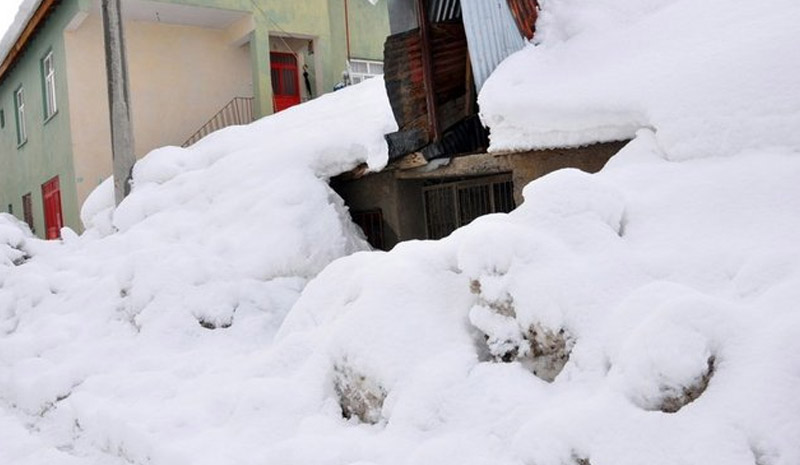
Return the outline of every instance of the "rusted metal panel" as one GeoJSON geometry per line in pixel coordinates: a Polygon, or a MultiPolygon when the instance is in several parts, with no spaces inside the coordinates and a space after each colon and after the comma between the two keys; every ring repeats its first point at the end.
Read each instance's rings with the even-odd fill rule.
{"type": "Polygon", "coordinates": [[[537,0],[507,0],[509,8],[514,18],[520,32],[523,36],[529,40],[533,39],[535,32],[535,24],[538,17],[539,6],[537,0]]]}
{"type": "MultiPolygon", "coordinates": [[[[416,0],[417,11],[429,13],[419,17],[421,28],[388,37],[386,44],[384,60],[385,71],[384,78],[391,106],[399,127],[399,132],[387,136],[390,149],[390,158],[401,157],[413,151],[421,150],[427,158],[467,153],[486,146],[486,135],[475,114],[475,96],[466,31],[461,16],[461,0],[416,0]]],[[[507,12],[510,29],[515,32],[515,26],[509,12],[507,12]]]]}
{"type": "MultiPolygon", "coordinates": [[[[429,120],[421,41],[418,29],[407,33],[390,36],[387,40],[384,52],[384,78],[390,103],[400,130],[422,129],[433,140],[433,126],[429,120]]],[[[450,112],[448,105],[460,98],[466,93],[465,77],[468,56],[464,29],[460,22],[430,24],[429,48],[433,65],[431,72],[431,96],[434,100],[436,120],[443,122],[442,129],[449,127],[452,123],[453,117],[446,118],[442,121],[443,111],[450,112]]],[[[462,110],[456,120],[466,116],[462,110]]],[[[461,108],[465,107],[461,101],[461,108]]]]}
{"type": "Polygon", "coordinates": [[[385,43],[384,56],[384,78],[388,96],[395,118],[401,131],[413,129],[418,129],[424,133],[427,141],[430,137],[430,131],[427,114],[426,92],[423,73],[422,51],[419,30],[416,29],[405,33],[390,36],[385,43]]]}
{"type": "MultiPolygon", "coordinates": [[[[447,103],[459,98],[466,93],[465,81],[467,69],[468,52],[465,31],[460,20],[446,23],[439,23],[431,25],[431,32],[430,36],[432,59],[434,64],[432,80],[437,107],[441,107],[447,103]]],[[[442,119],[441,108],[437,108],[437,114],[444,130],[452,124],[440,120],[442,119]]]]}
{"type": "Polygon", "coordinates": [[[519,50],[525,45],[525,41],[516,24],[507,0],[461,0],[462,4],[467,40],[469,45],[469,51],[476,87],[479,91],[484,82],[494,70],[506,57],[519,50]]]}

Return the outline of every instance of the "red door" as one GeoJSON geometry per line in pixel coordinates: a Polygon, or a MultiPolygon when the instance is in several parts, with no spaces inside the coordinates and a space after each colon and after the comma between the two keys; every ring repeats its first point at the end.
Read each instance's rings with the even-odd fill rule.
{"type": "Polygon", "coordinates": [[[273,91],[274,111],[277,112],[298,104],[301,102],[299,77],[297,57],[293,53],[274,52],[270,53],[272,87],[273,91]]]}
{"type": "Polygon", "coordinates": [[[45,236],[47,240],[60,238],[60,231],[63,226],[59,178],[56,176],[42,185],[42,193],[44,209],[45,223],[45,236]]]}

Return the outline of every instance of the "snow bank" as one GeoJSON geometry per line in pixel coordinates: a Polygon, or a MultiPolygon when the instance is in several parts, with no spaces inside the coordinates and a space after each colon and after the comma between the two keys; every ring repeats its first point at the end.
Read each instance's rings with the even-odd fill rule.
{"type": "MultiPolygon", "coordinates": [[[[305,370],[326,373],[327,398],[345,408],[368,399],[366,415],[326,434],[334,436],[326,451],[336,457],[354,446],[345,439],[360,431],[354,423],[378,423],[358,444],[367,450],[358,458],[376,463],[642,464],[704,463],[789,465],[800,462],[800,400],[795,396],[800,384],[797,334],[800,324],[796,303],[800,296],[799,189],[800,159],[795,152],[773,151],[672,163],[662,155],[652,132],[644,131],[598,176],[564,169],[526,187],[524,204],[511,214],[486,216],[441,241],[404,243],[388,254],[359,254],[336,261],[309,284],[283,326],[278,339],[287,347],[312,346],[305,370]],[[494,344],[499,345],[507,356],[496,357],[494,344]]],[[[349,463],[322,458],[312,463],[349,463]]],[[[305,463],[281,456],[281,463],[305,463]]]]}
{"type": "Polygon", "coordinates": [[[522,150],[560,146],[576,146],[596,142],[631,138],[639,128],[654,128],[658,143],[672,159],[734,154],[747,149],[767,147],[800,147],[800,133],[790,129],[800,126],[800,69],[793,62],[798,35],[795,25],[800,19],[800,6],[791,0],[768,0],[764,2],[667,0],[629,1],[543,0],[542,15],[536,29],[542,44],[530,46],[505,61],[487,82],[480,95],[482,118],[491,128],[492,151],[522,150]]]}
{"type": "Polygon", "coordinates": [[[33,237],[32,233],[28,225],[16,219],[13,215],[5,213],[0,213],[0,266],[6,267],[20,264],[30,257],[26,245],[26,241],[33,237]]]}
{"type": "Polygon", "coordinates": [[[96,189],[81,211],[88,230],[80,237],[65,231],[62,243],[37,240],[18,221],[0,215],[0,463],[60,463],[59,450],[78,462],[89,456],[101,463],[160,461],[175,464],[186,458],[179,446],[163,446],[158,438],[175,425],[177,411],[198,414],[173,441],[194,437],[225,417],[235,405],[224,406],[211,398],[259,396],[261,381],[241,382],[264,371],[263,352],[307,281],[335,259],[369,247],[349,218],[341,199],[327,185],[328,178],[363,163],[376,170],[386,163],[387,149],[382,135],[396,129],[381,80],[377,78],[248,125],[219,131],[187,149],[167,147],[152,152],[135,165],[132,194],[114,210],[110,181],[96,189]],[[39,432],[28,437],[14,424],[29,424],[39,432]],[[9,447],[6,438],[19,438],[21,446],[9,447]],[[213,403],[215,411],[201,412],[213,403]],[[142,414],[142,423],[132,419],[142,414]]]}
{"type": "Polygon", "coordinates": [[[0,222],[1,245],[31,251],[32,259],[0,266],[0,463],[148,464],[417,465],[627,465],[654,464],[797,465],[800,461],[800,312],[800,189],[796,121],[799,91],[790,85],[797,6],[776,0],[752,6],[736,2],[550,0],[541,21],[542,41],[504,63],[480,98],[498,150],[636,136],[598,175],[563,169],[526,187],[525,201],[515,212],[482,217],[443,240],[404,242],[390,252],[356,252],[364,245],[341,217],[341,205],[323,179],[363,161],[376,169],[386,161],[382,134],[394,128],[381,84],[374,80],[246,127],[227,130],[187,150],[166,147],[136,165],[134,194],[115,211],[110,209],[110,188],[98,189],[83,210],[90,231],[59,244],[44,244],[0,222]],[[731,72],[733,56],[750,67],[742,76],[731,72]]]}

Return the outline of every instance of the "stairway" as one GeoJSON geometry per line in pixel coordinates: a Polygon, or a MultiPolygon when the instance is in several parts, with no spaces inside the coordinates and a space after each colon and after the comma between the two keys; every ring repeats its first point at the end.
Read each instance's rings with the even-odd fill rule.
{"type": "Polygon", "coordinates": [[[195,143],[207,135],[220,129],[230,126],[248,124],[254,120],[254,112],[253,108],[254,102],[254,97],[235,97],[218,112],[206,123],[182,144],[182,147],[187,147],[195,143]]]}

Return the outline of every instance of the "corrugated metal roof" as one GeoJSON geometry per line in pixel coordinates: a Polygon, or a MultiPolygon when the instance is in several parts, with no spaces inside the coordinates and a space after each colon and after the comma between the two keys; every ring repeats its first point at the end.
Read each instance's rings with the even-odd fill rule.
{"type": "Polygon", "coordinates": [[[513,53],[523,48],[525,41],[521,34],[508,5],[507,0],[460,0],[474,78],[477,90],[480,90],[483,84],[488,77],[500,63],[504,59],[513,53]]]}
{"type": "Polygon", "coordinates": [[[459,0],[429,0],[428,8],[429,16],[429,21],[433,23],[448,21],[461,18],[462,14],[461,6],[459,0]]]}

